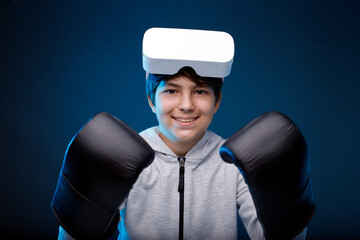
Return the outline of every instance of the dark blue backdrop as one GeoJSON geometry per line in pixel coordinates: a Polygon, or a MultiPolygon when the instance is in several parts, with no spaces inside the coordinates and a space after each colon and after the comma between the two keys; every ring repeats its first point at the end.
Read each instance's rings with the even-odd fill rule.
{"type": "Polygon", "coordinates": [[[360,239],[360,233],[359,142],[359,52],[359,1],[197,1],[170,1],[166,0],[142,1],[89,1],[1,0],[0,13],[0,65],[0,98],[1,198],[0,202],[1,236],[55,239],[57,234],[57,224],[50,209],[50,202],[56,186],[59,171],[67,144],[73,135],[89,117],[101,111],[109,111],[139,131],[156,124],[156,120],[147,104],[145,93],[141,46],[143,33],[150,27],[174,27],[228,31],[235,39],[236,52],[232,73],[225,81],[222,104],[210,128],[226,138],[250,120],[265,111],[274,110],[286,113],[300,126],[308,142],[311,160],[313,185],[317,206],[317,212],[308,229],[308,239],[360,239]]]}

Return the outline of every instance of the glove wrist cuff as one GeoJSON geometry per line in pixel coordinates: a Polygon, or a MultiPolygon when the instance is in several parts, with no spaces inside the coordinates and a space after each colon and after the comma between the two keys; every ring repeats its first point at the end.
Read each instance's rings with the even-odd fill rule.
{"type": "Polygon", "coordinates": [[[109,210],[91,201],[76,191],[66,178],[62,171],[60,175],[56,191],[53,198],[51,205],[55,216],[60,225],[73,237],[76,239],[105,239],[110,236],[115,230],[120,218],[118,211],[109,210]],[[116,222],[114,229],[114,222],[116,222]]]}

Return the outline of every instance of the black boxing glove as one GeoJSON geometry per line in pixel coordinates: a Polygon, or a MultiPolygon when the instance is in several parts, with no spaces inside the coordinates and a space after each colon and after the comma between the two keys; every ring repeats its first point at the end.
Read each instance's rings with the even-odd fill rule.
{"type": "Polygon", "coordinates": [[[68,146],[63,163],[57,186],[51,205],[56,218],[61,226],[75,239],[106,239],[111,236],[116,229],[120,217],[118,208],[127,195],[143,169],[154,160],[154,152],[141,136],[117,118],[107,113],[100,113],[86,123],[74,137],[68,146]]]}
{"type": "Polygon", "coordinates": [[[225,162],[235,163],[241,172],[248,186],[256,207],[258,218],[263,228],[266,240],[291,239],[303,231],[310,221],[314,214],[315,208],[310,178],[310,165],[307,155],[307,146],[304,138],[297,126],[286,116],[277,112],[268,112],[256,118],[229,138],[223,145],[220,150],[220,155],[225,162]]]}

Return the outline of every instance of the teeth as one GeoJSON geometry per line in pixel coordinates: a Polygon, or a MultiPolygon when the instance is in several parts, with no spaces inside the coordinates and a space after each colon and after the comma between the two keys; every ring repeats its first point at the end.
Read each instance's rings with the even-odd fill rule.
{"type": "Polygon", "coordinates": [[[190,122],[196,120],[194,118],[192,119],[185,119],[175,118],[175,120],[182,122],[190,122]]]}

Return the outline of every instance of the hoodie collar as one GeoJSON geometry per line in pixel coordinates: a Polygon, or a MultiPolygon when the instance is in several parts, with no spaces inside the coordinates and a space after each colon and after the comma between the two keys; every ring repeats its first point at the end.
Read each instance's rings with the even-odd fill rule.
{"type": "MultiPolygon", "coordinates": [[[[187,164],[191,164],[195,167],[201,163],[215,148],[217,148],[222,138],[216,134],[207,129],[204,135],[199,142],[195,144],[185,156],[187,164]]],[[[159,136],[159,130],[158,126],[147,129],[139,134],[146,140],[153,150],[160,153],[165,156],[165,158],[171,161],[177,158],[176,154],[165,144],[159,136]]]]}

